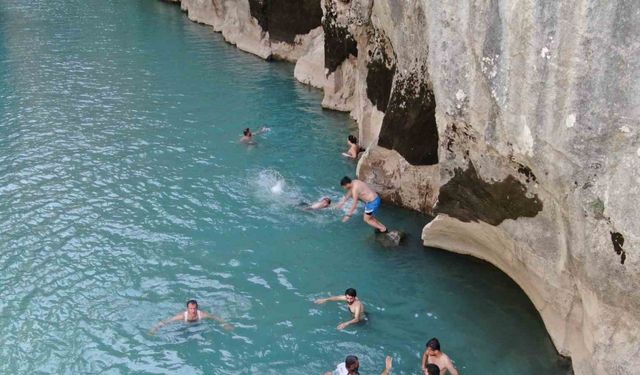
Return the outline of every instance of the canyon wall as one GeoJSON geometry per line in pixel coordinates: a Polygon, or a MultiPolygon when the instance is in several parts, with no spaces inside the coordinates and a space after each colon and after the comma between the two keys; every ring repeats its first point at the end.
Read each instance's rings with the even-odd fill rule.
{"type": "Polygon", "coordinates": [[[422,230],[424,244],[486,259],[512,277],[534,302],[560,354],[570,356],[576,375],[604,374],[634,375],[640,367],[640,264],[638,257],[640,214],[634,207],[640,196],[640,126],[640,2],[631,0],[558,2],[550,0],[288,0],[182,0],[182,5],[191,19],[212,25],[231,43],[258,56],[296,61],[295,78],[324,90],[323,107],[349,112],[359,125],[359,138],[367,150],[358,165],[358,177],[376,186],[385,201],[434,215],[435,219],[422,230]]]}

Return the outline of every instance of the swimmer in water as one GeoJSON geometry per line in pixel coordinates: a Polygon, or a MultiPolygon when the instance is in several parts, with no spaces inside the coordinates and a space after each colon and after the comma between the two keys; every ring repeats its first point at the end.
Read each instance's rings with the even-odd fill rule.
{"type": "Polygon", "coordinates": [[[240,142],[247,144],[255,144],[257,143],[253,140],[253,136],[261,134],[266,132],[270,130],[269,128],[263,126],[258,130],[254,133],[249,129],[251,128],[247,128],[243,130],[243,135],[240,140],[240,142]]]}
{"type": "Polygon", "coordinates": [[[356,289],[350,288],[345,291],[345,294],[342,296],[335,296],[327,298],[318,299],[313,302],[316,304],[323,304],[329,301],[342,301],[346,302],[349,309],[353,316],[353,319],[342,323],[337,326],[337,330],[342,330],[350,325],[358,323],[364,319],[365,315],[365,310],[364,305],[357,297],[356,289]]]}
{"type": "Polygon", "coordinates": [[[327,197],[323,197],[318,201],[314,203],[310,204],[305,204],[304,210],[316,210],[323,209],[329,207],[331,203],[331,199],[327,197]]]}
{"type": "Polygon", "coordinates": [[[448,356],[440,350],[440,344],[437,338],[431,338],[426,344],[426,349],[423,355],[421,367],[425,375],[430,375],[428,365],[433,364],[437,366],[441,375],[447,374],[447,370],[452,375],[458,375],[458,373],[452,362],[448,356]]]}
{"type": "Polygon", "coordinates": [[[342,153],[343,156],[348,157],[356,160],[360,153],[364,151],[358,144],[358,141],[356,137],[352,135],[348,135],[348,141],[347,141],[349,148],[347,152],[342,153]]]}
{"type": "MultiPolygon", "coordinates": [[[[338,364],[335,370],[331,372],[326,372],[325,375],[355,375],[359,374],[359,360],[355,355],[350,355],[346,357],[344,362],[338,364]]],[[[387,375],[391,373],[392,365],[392,358],[388,355],[385,360],[385,368],[380,375],[387,375]]]]}
{"type": "Polygon", "coordinates": [[[233,326],[227,323],[221,318],[198,309],[198,302],[195,300],[190,300],[186,303],[187,307],[187,310],[178,314],[155,325],[150,331],[153,334],[159,329],[167,324],[176,322],[193,323],[198,322],[204,319],[210,319],[214,320],[218,322],[222,325],[225,330],[232,330],[233,326]]]}
{"type": "Polygon", "coordinates": [[[346,190],[346,193],[342,200],[338,203],[337,208],[341,209],[349,198],[353,197],[353,204],[347,215],[344,216],[342,221],[347,222],[352,216],[357,206],[359,200],[362,200],[365,204],[364,216],[363,217],[364,222],[373,227],[380,233],[386,233],[387,229],[385,225],[378,221],[374,216],[381,204],[381,200],[378,194],[364,182],[357,180],[352,180],[348,177],[344,176],[340,183],[342,187],[346,190]]]}

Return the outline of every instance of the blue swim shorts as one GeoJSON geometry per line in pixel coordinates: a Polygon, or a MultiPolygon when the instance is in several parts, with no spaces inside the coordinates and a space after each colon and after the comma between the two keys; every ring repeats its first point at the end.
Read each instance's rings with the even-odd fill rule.
{"type": "Polygon", "coordinates": [[[381,200],[379,196],[377,196],[373,201],[367,202],[365,204],[365,214],[369,215],[373,215],[379,208],[381,204],[381,200]]]}

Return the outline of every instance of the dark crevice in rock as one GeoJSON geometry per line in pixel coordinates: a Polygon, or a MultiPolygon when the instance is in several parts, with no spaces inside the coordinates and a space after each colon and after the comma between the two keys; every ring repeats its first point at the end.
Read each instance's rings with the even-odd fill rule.
{"type": "Polygon", "coordinates": [[[479,177],[474,166],[470,161],[467,170],[456,167],[454,177],[440,188],[438,202],[434,210],[437,213],[443,213],[465,222],[474,221],[483,221],[492,225],[498,225],[507,219],[516,219],[522,217],[535,217],[543,208],[542,202],[536,196],[528,197],[525,186],[514,177],[510,175],[502,181],[490,183],[479,177]]]}
{"type": "Polygon", "coordinates": [[[327,68],[329,74],[335,72],[339,65],[351,55],[357,58],[358,54],[357,42],[345,26],[339,25],[337,21],[337,12],[333,3],[329,0],[325,0],[326,14],[322,20],[322,24],[324,32],[325,62],[325,68],[327,68]]]}
{"type": "Polygon", "coordinates": [[[268,8],[268,0],[249,0],[250,9],[250,13],[252,17],[256,19],[259,25],[264,32],[268,31],[268,22],[267,18],[268,8]]]}
{"type": "Polygon", "coordinates": [[[624,242],[624,237],[621,233],[617,232],[610,232],[614,250],[620,257],[621,259],[621,264],[625,264],[624,263],[626,259],[626,252],[623,248],[624,242]]]}
{"type": "Polygon", "coordinates": [[[290,43],[294,43],[296,35],[302,35],[321,25],[322,15],[322,9],[318,0],[249,0],[250,10],[251,16],[255,18],[263,31],[269,32],[269,36],[272,41],[280,41],[290,43]]]}
{"type": "Polygon", "coordinates": [[[518,172],[526,177],[526,181],[529,182],[534,181],[532,182],[537,182],[537,179],[534,173],[532,172],[530,168],[520,163],[518,163],[518,172]]]}
{"type": "Polygon", "coordinates": [[[379,137],[378,145],[386,148],[395,150],[399,153],[412,165],[433,165],[438,163],[438,133],[435,114],[436,103],[433,91],[428,87],[427,83],[414,77],[397,79],[386,109],[379,137]]]}
{"type": "Polygon", "coordinates": [[[367,86],[366,90],[368,99],[382,112],[386,111],[392,87],[393,79],[396,71],[395,60],[394,56],[388,56],[385,46],[391,44],[382,36],[375,49],[370,52],[370,60],[367,66],[368,72],[366,82],[367,86]]]}

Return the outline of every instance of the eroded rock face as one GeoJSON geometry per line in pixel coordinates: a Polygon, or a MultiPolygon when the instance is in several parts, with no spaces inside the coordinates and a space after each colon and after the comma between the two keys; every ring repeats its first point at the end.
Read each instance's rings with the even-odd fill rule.
{"type": "Polygon", "coordinates": [[[559,352],[572,357],[576,374],[632,374],[640,365],[636,352],[640,344],[640,262],[638,258],[640,216],[632,203],[640,198],[640,94],[640,39],[640,3],[627,1],[566,3],[551,1],[407,1],[333,0],[334,19],[355,37],[358,52],[348,81],[354,83],[350,108],[346,108],[359,123],[360,134],[369,147],[358,166],[358,177],[375,185],[385,200],[438,216],[422,233],[425,244],[474,255],[494,263],[519,283],[537,307],[559,352]],[[373,55],[383,48],[386,58],[373,55]]]}
{"type": "Polygon", "coordinates": [[[266,59],[275,58],[291,61],[295,61],[312,50],[314,46],[314,41],[322,33],[321,28],[322,11],[319,1],[313,0],[181,0],[181,8],[187,12],[190,19],[195,21],[213,26],[215,30],[221,32],[226,40],[241,49],[266,59]]]}

